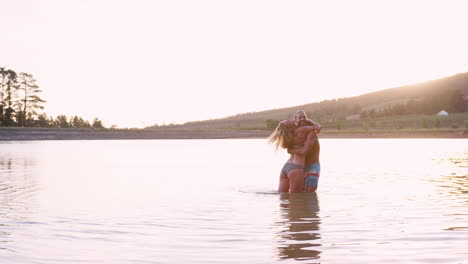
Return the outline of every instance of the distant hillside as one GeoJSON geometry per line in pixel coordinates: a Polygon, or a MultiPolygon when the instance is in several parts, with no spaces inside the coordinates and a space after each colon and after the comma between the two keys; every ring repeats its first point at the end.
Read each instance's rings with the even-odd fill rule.
{"type": "Polygon", "coordinates": [[[432,115],[443,109],[451,113],[456,112],[460,113],[468,111],[468,72],[444,78],[416,84],[387,89],[358,96],[329,100],[291,107],[250,113],[245,113],[224,118],[201,121],[190,122],[180,125],[173,125],[161,127],[155,126],[149,128],[184,129],[261,129],[270,128],[267,123],[276,124],[278,120],[290,119],[297,110],[305,110],[309,117],[317,121],[334,122],[338,120],[345,120],[350,117],[360,119],[399,115],[417,115],[423,114],[432,115]]]}

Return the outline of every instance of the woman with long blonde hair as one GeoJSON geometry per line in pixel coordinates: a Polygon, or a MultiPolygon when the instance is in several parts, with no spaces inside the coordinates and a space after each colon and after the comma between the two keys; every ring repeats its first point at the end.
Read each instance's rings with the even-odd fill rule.
{"type": "Polygon", "coordinates": [[[304,169],[306,158],[306,151],[311,148],[316,139],[315,131],[318,127],[316,125],[310,126],[303,126],[299,127],[295,121],[285,120],[280,122],[274,132],[269,136],[269,142],[275,145],[277,150],[279,148],[287,149],[291,156],[281,170],[278,192],[304,192],[304,169]]]}

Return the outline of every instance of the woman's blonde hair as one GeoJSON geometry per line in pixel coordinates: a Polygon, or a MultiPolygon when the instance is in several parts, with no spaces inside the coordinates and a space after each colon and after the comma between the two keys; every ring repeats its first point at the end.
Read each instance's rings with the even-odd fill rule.
{"type": "Polygon", "coordinates": [[[287,120],[279,123],[274,132],[269,136],[268,141],[268,142],[274,144],[277,150],[280,147],[284,149],[289,148],[290,144],[293,134],[289,120],[287,120]]]}

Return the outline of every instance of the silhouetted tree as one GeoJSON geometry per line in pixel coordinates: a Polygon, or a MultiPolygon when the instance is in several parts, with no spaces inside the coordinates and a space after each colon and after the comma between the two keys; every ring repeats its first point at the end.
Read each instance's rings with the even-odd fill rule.
{"type": "Polygon", "coordinates": [[[48,127],[58,127],[57,122],[51,115],[48,119],[48,127]]]}
{"type": "Polygon", "coordinates": [[[55,125],[56,126],[62,128],[68,128],[69,126],[69,125],[66,115],[58,115],[54,123],[55,125]]]}
{"type": "Polygon", "coordinates": [[[70,126],[76,128],[88,128],[92,126],[89,123],[89,122],[78,116],[75,116],[70,118],[70,126]]]}
{"type": "Polygon", "coordinates": [[[0,116],[2,125],[6,126],[10,126],[15,124],[13,117],[14,110],[13,108],[15,92],[18,87],[17,84],[17,75],[15,71],[2,67],[0,70],[0,78],[2,78],[0,85],[0,105],[1,103],[0,109],[1,111],[0,116]]]}
{"type": "Polygon", "coordinates": [[[94,118],[92,126],[94,128],[104,128],[103,123],[102,125],[102,121],[97,118],[94,118]]]}
{"type": "Polygon", "coordinates": [[[44,114],[40,114],[38,117],[37,121],[36,121],[35,125],[41,127],[49,127],[50,124],[48,123],[50,122],[46,115],[44,114]]]}
{"type": "Polygon", "coordinates": [[[20,92],[20,97],[17,103],[18,108],[17,113],[17,117],[18,125],[25,126],[25,122],[28,120],[34,120],[34,117],[38,115],[37,110],[40,109],[44,109],[43,103],[47,102],[39,97],[38,93],[42,92],[37,85],[35,80],[31,74],[23,73],[23,72],[18,75],[18,88],[20,92]]]}

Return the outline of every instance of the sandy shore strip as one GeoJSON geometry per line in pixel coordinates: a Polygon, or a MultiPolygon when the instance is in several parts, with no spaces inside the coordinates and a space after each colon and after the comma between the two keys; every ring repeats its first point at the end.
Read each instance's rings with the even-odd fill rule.
{"type": "Polygon", "coordinates": [[[73,129],[65,128],[61,129],[57,128],[44,129],[38,128],[0,128],[0,141],[17,141],[40,140],[110,140],[155,139],[211,139],[234,138],[266,138],[270,132],[260,130],[256,131],[198,131],[176,130],[155,130],[133,129],[129,130],[123,129],[73,129]]]}
{"type": "MultiPolygon", "coordinates": [[[[227,130],[211,131],[189,130],[172,130],[118,129],[105,129],[101,130],[97,129],[47,128],[0,128],[0,141],[19,141],[42,140],[110,140],[155,139],[212,139],[235,138],[266,138],[270,135],[271,131],[261,130],[227,130]]],[[[324,131],[320,134],[320,138],[468,138],[468,132],[462,131],[418,131],[407,132],[403,131],[393,132],[384,131],[380,132],[376,131],[368,132],[336,131],[324,131]]]]}

